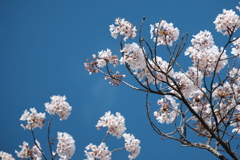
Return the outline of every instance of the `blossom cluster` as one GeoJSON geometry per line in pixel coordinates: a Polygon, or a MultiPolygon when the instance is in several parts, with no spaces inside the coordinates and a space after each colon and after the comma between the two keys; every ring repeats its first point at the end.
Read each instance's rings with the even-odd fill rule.
{"type": "MultiPolygon", "coordinates": [[[[98,57],[96,61],[98,66],[98,67],[102,67],[106,66],[107,62],[108,62],[114,65],[115,66],[116,66],[118,62],[118,58],[115,54],[113,57],[111,50],[109,49],[105,50],[103,50],[99,52],[98,53],[98,57]]],[[[92,55],[95,57],[96,57],[96,55],[92,55]]]]}
{"type": "Polygon", "coordinates": [[[238,56],[240,57],[240,38],[236,39],[235,38],[235,42],[234,40],[233,43],[234,47],[233,47],[231,52],[233,55],[238,56]]]}
{"type": "Polygon", "coordinates": [[[178,105],[179,105],[172,96],[168,95],[165,95],[165,97],[159,100],[158,100],[157,104],[161,106],[161,108],[157,111],[154,112],[154,116],[155,116],[159,123],[163,123],[166,122],[168,124],[173,122],[176,118],[178,114],[178,105]]]}
{"type": "Polygon", "coordinates": [[[15,160],[11,154],[1,151],[0,152],[0,159],[3,160],[15,160]]]}
{"type": "MultiPolygon", "coordinates": [[[[123,136],[125,140],[125,147],[121,149],[125,149],[124,148],[130,153],[128,157],[130,158],[128,159],[134,159],[140,154],[140,150],[141,148],[139,145],[141,140],[135,139],[134,135],[129,135],[131,134],[124,133],[126,129],[125,124],[125,119],[121,114],[117,112],[116,116],[110,113],[112,112],[109,111],[107,112],[106,112],[104,116],[101,117],[96,126],[98,130],[99,129],[103,127],[107,127],[108,129],[107,133],[117,137],[118,139],[122,137],[123,136]]],[[[93,145],[91,142],[90,144],[86,146],[86,150],[84,152],[87,157],[87,160],[92,160],[96,159],[105,160],[110,160],[113,151],[109,151],[109,150],[104,140],[99,146],[93,145]]]]}
{"type": "MultiPolygon", "coordinates": [[[[181,72],[175,72],[173,75],[174,78],[177,82],[179,86],[181,91],[185,98],[189,98],[193,96],[193,95],[198,89],[202,84],[203,75],[197,68],[193,67],[189,67],[189,70],[186,72],[185,73],[181,72]]],[[[172,92],[177,94],[174,90],[172,92]]],[[[173,85],[174,87],[174,84],[173,85]]]]}
{"type": "Polygon", "coordinates": [[[146,66],[144,54],[142,50],[139,46],[138,44],[134,43],[130,44],[125,44],[124,48],[120,51],[123,53],[123,57],[121,57],[120,62],[120,64],[128,64],[131,69],[135,71],[135,75],[136,73],[137,75],[139,70],[142,70],[147,67],[146,66]]]}
{"type": "Polygon", "coordinates": [[[190,58],[192,58],[193,64],[194,67],[198,68],[199,71],[203,71],[205,76],[210,76],[212,72],[216,71],[217,73],[221,71],[228,62],[227,58],[226,51],[221,48],[219,51],[219,48],[215,45],[214,44],[213,39],[211,34],[210,32],[205,30],[206,31],[201,31],[196,35],[194,37],[191,41],[192,42],[192,46],[188,47],[186,51],[185,50],[185,55],[189,55],[190,58]]]}
{"type": "Polygon", "coordinates": [[[34,108],[30,108],[31,114],[29,111],[25,110],[20,119],[22,121],[27,121],[27,125],[25,125],[21,124],[21,125],[24,129],[28,129],[31,130],[37,128],[37,127],[42,128],[44,125],[44,121],[46,117],[45,118],[45,113],[37,113],[37,110],[34,108]]]}
{"type": "Polygon", "coordinates": [[[136,139],[135,138],[133,134],[132,135],[130,134],[124,133],[123,136],[125,140],[125,147],[128,152],[130,152],[129,157],[128,155],[129,159],[134,159],[139,155],[141,147],[139,146],[140,142],[140,140],[136,139]]]}
{"type": "Polygon", "coordinates": [[[58,141],[56,153],[57,153],[60,158],[61,156],[60,160],[66,160],[70,159],[75,152],[75,142],[72,136],[65,132],[58,132],[58,138],[57,136],[58,141]]]}
{"type": "Polygon", "coordinates": [[[108,150],[108,148],[104,142],[102,142],[99,146],[93,145],[91,142],[88,146],[84,147],[86,148],[85,152],[84,150],[85,156],[87,156],[87,159],[85,160],[95,160],[96,158],[102,160],[110,160],[111,158],[112,152],[108,150]],[[89,150],[91,151],[88,151],[89,150]]]}
{"type": "Polygon", "coordinates": [[[223,13],[218,15],[213,23],[216,25],[216,29],[217,31],[222,33],[224,35],[230,35],[237,30],[240,26],[240,18],[236,13],[236,12],[231,9],[232,10],[229,10],[223,9],[223,13]]]}
{"type": "Polygon", "coordinates": [[[239,105],[240,97],[240,69],[238,68],[231,68],[233,69],[229,71],[230,81],[231,82],[225,82],[222,86],[217,84],[215,84],[216,88],[214,92],[213,93],[215,99],[221,99],[220,107],[219,107],[218,111],[221,111],[221,119],[219,118],[220,120],[223,119],[222,117],[227,120],[229,112],[233,110],[234,111],[233,118],[231,122],[231,126],[236,127],[231,131],[239,133],[240,135],[240,103],[239,105]]]}
{"type": "MultiPolygon", "coordinates": [[[[46,119],[45,113],[38,113],[36,109],[34,108],[30,108],[30,111],[25,110],[20,119],[22,121],[27,121],[27,125],[20,124],[25,129],[27,129],[32,130],[32,134],[35,142],[34,146],[31,149],[28,143],[24,141],[22,145],[20,145],[21,151],[15,151],[15,152],[19,158],[30,158],[36,160],[41,160],[43,155],[46,160],[46,158],[42,150],[40,144],[35,138],[33,130],[34,129],[38,127],[41,129],[44,125],[45,117],[46,119]]],[[[52,156],[56,156],[57,153],[60,158],[60,160],[67,160],[71,158],[75,151],[75,142],[73,138],[73,137],[66,133],[58,132],[58,138],[57,136],[58,141],[56,153],[52,152],[52,156]]],[[[55,114],[57,113],[60,117],[62,119],[67,119],[70,114],[70,112],[72,109],[70,105],[65,101],[67,97],[63,96],[53,96],[51,97],[52,101],[51,103],[45,103],[46,111],[50,114],[55,114]]],[[[5,160],[14,160],[11,155],[1,151],[0,154],[0,159],[5,160]]],[[[48,144],[51,145],[53,144],[48,144]]]]}
{"type": "Polygon", "coordinates": [[[53,96],[51,97],[50,97],[52,101],[50,102],[52,103],[45,103],[45,107],[47,112],[52,115],[57,114],[59,115],[61,121],[62,120],[67,119],[68,117],[71,113],[72,107],[68,104],[70,103],[66,102],[66,96],[53,96]]]}
{"type": "Polygon", "coordinates": [[[18,157],[21,158],[31,158],[35,160],[40,160],[42,159],[42,155],[40,143],[36,140],[36,145],[33,146],[32,149],[30,148],[28,143],[24,141],[23,143],[24,144],[19,146],[22,150],[18,152],[19,151],[15,151],[18,157]]]}
{"type": "Polygon", "coordinates": [[[125,124],[125,118],[118,112],[117,111],[116,116],[110,113],[112,112],[109,111],[107,112],[106,112],[104,116],[101,117],[96,126],[98,128],[96,129],[101,129],[103,127],[107,127],[108,129],[107,133],[112,134],[112,135],[118,137],[116,138],[121,138],[122,134],[124,133],[126,129],[125,124]]]}
{"type": "Polygon", "coordinates": [[[125,44],[124,48],[120,51],[123,53],[123,57],[120,60],[120,64],[128,64],[129,68],[132,70],[133,74],[137,75],[138,79],[141,81],[145,78],[147,79],[147,83],[158,83],[161,81],[166,81],[167,79],[170,81],[166,76],[166,72],[170,78],[174,73],[173,68],[171,68],[169,64],[160,57],[156,56],[153,60],[147,59],[148,63],[146,62],[146,58],[144,54],[145,50],[135,43],[131,43],[133,44],[125,44]]]}
{"type": "Polygon", "coordinates": [[[178,28],[174,28],[172,23],[167,23],[167,21],[163,20],[162,19],[159,23],[155,23],[155,25],[150,24],[152,25],[150,25],[151,30],[150,28],[151,40],[153,37],[153,41],[157,43],[157,45],[165,45],[172,46],[173,42],[175,42],[178,38],[179,34],[179,30],[178,28]]]}
{"type": "Polygon", "coordinates": [[[124,36],[124,40],[125,42],[128,38],[132,38],[136,37],[136,31],[137,31],[135,26],[134,26],[129,22],[124,20],[126,19],[122,18],[124,19],[118,18],[115,19],[115,24],[118,26],[114,26],[113,24],[109,26],[110,28],[111,36],[116,39],[118,35],[118,33],[122,36],[124,36]]]}

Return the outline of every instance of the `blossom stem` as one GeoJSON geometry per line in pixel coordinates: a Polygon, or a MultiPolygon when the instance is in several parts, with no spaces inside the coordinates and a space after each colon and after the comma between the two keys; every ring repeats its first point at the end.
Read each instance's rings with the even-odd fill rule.
{"type": "Polygon", "coordinates": [[[121,148],[116,149],[110,152],[112,152],[112,153],[126,148],[127,147],[123,147],[121,148]]]}
{"type": "Polygon", "coordinates": [[[105,142],[109,134],[110,133],[107,133],[104,138],[102,142],[105,142]]]}
{"type": "Polygon", "coordinates": [[[32,125],[31,127],[31,133],[34,140],[34,143],[36,146],[41,152],[41,153],[45,160],[47,160],[47,159],[42,150],[36,142],[36,140],[34,132],[32,128],[32,125]]]}
{"type": "Polygon", "coordinates": [[[52,144],[50,140],[50,127],[52,120],[55,115],[55,113],[50,119],[48,123],[48,142],[50,151],[51,159],[52,160],[54,159],[54,157],[52,153],[52,145],[51,147],[52,144]]]}

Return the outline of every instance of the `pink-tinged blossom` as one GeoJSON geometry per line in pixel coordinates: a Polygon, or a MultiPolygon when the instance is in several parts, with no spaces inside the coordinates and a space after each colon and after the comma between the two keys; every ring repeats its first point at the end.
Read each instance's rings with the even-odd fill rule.
{"type": "Polygon", "coordinates": [[[32,148],[32,150],[30,147],[28,143],[24,141],[22,147],[21,145],[19,146],[22,150],[20,152],[16,151],[15,152],[19,158],[31,158],[35,160],[41,160],[42,158],[42,154],[40,150],[41,148],[40,143],[36,140],[37,147],[35,144],[32,148]]]}
{"type": "Polygon", "coordinates": [[[127,63],[130,67],[133,70],[137,72],[137,71],[142,69],[146,67],[146,64],[143,51],[142,50],[137,43],[134,43],[130,44],[125,44],[124,48],[120,51],[123,53],[123,57],[120,60],[120,64],[124,64],[127,63]]]}
{"type": "Polygon", "coordinates": [[[12,156],[12,155],[2,151],[0,151],[0,159],[3,160],[15,160],[12,156]]]}
{"type": "Polygon", "coordinates": [[[97,126],[96,124],[97,129],[101,129],[103,127],[107,127],[108,129],[107,133],[112,134],[112,135],[118,137],[116,138],[120,138],[125,131],[126,130],[125,123],[125,119],[120,113],[116,112],[116,116],[110,113],[112,112],[109,111],[107,112],[106,112],[104,116],[100,117],[100,119],[97,124],[97,126]]]}
{"type": "Polygon", "coordinates": [[[174,75],[173,74],[173,69],[168,69],[170,68],[169,64],[160,57],[156,56],[157,57],[152,60],[148,59],[148,62],[150,63],[146,63],[146,58],[144,54],[145,51],[144,48],[140,48],[138,44],[134,43],[130,44],[125,44],[124,48],[120,51],[123,53],[123,57],[120,60],[120,64],[125,64],[127,63],[132,71],[133,71],[133,74],[137,75],[140,81],[144,79],[146,77],[148,81],[148,83],[159,83],[159,81],[166,81],[166,73],[170,76],[174,75]],[[157,81],[155,81],[155,79],[153,76],[154,74],[157,79],[157,81]]]}
{"type": "Polygon", "coordinates": [[[151,24],[150,27],[151,40],[153,37],[153,41],[157,43],[157,45],[167,45],[172,46],[173,42],[175,42],[178,38],[179,34],[179,30],[178,28],[174,28],[172,23],[168,23],[164,20],[162,20],[158,23],[155,23],[155,26],[151,24]]]}
{"type": "Polygon", "coordinates": [[[87,159],[84,160],[93,160],[97,159],[102,160],[109,160],[111,159],[111,155],[112,155],[111,151],[108,150],[108,148],[104,142],[102,142],[99,146],[93,145],[91,142],[87,147],[86,145],[86,150],[84,151],[85,155],[86,157],[87,155],[87,159]],[[91,151],[88,151],[89,150],[91,151]]]}
{"type": "Polygon", "coordinates": [[[232,9],[230,10],[223,9],[223,14],[219,14],[216,18],[214,22],[213,22],[216,26],[216,30],[224,35],[229,35],[233,32],[237,30],[240,26],[240,19],[239,17],[232,9]]]}
{"type": "MultiPolygon", "coordinates": [[[[199,71],[203,71],[204,72],[206,76],[210,76],[213,71],[215,71],[215,67],[217,73],[219,73],[221,69],[225,68],[224,67],[228,62],[226,52],[226,50],[223,51],[223,47],[219,50],[217,46],[213,45],[209,45],[209,47],[205,46],[204,48],[200,48],[199,46],[200,45],[195,43],[194,45],[187,48],[185,52],[185,55],[189,55],[190,59],[191,57],[194,64],[192,65],[197,68],[198,68],[199,71]],[[218,64],[217,69],[216,67],[217,63],[218,64]],[[205,48],[206,47],[208,48],[205,48]]],[[[195,39],[191,40],[194,41],[195,39]]]]}
{"type": "Polygon", "coordinates": [[[70,159],[75,152],[75,142],[72,136],[67,133],[63,132],[58,132],[58,138],[57,136],[58,141],[56,153],[57,153],[60,158],[61,156],[60,160],[66,160],[70,159]]]}
{"type": "MultiPolygon", "coordinates": [[[[175,72],[173,75],[174,78],[177,82],[179,86],[181,91],[185,98],[190,98],[198,89],[201,86],[203,77],[202,71],[201,73],[197,68],[193,67],[189,67],[189,70],[185,73],[179,72],[175,72]]],[[[174,90],[173,92],[175,93],[174,90]]]]}
{"type": "Polygon", "coordinates": [[[129,22],[124,20],[126,19],[122,18],[124,19],[118,18],[116,18],[115,20],[115,24],[118,26],[114,26],[113,24],[109,26],[110,28],[111,36],[116,39],[118,35],[119,34],[124,37],[124,41],[125,41],[129,38],[133,38],[136,37],[136,31],[137,31],[135,26],[134,26],[129,22]]]}
{"type": "Polygon", "coordinates": [[[160,57],[156,56],[153,60],[154,61],[150,61],[149,59],[149,63],[151,66],[147,68],[153,68],[155,72],[153,72],[155,76],[157,78],[157,82],[155,79],[155,78],[150,78],[153,77],[151,73],[149,74],[148,74],[147,78],[153,82],[156,83],[158,83],[162,81],[166,81],[171,82],[171,78],[170,80],[169,77],[172,77],[174,72],[173,68],[171,67],[169,63],[165,61],[160,57]]]}
{"type": "Polygon", "coordinates": [[[25,125],[21,124],[21,125],[24,129],[28,129],[31,130],[37,128],[37,127],[42,128],[44,125],[44,121],[46,117],[45,118],[45,113],[37,113],[37,110],[34,108],[30,108],[30,112],[26,110],[25,110],[20,119],[22,121],[27,121],[27,125],[25,125]]]}
{"type": "Polygon", "coordinates": [[[206,30],[204,31],[200,31],[197,35],[193,35],[194,38],[191,41],[191,42],[195,49],[201,49],[201,50],[203,49],[212,47],[214,44],[213,38],[211,34],[212,33],[206,30]]]}
{"type": "Polygon", "coordinates": [[[112,55],[112,53],[110,49],[106,49],[108,50],[103,50],[99,52],[98,53],[98,58],[96,58],[96,60],[98,67],[102,67],[106,66],[107,62],[108,62],[114,65],[115,66],[117,65],[118,61],[117,57],[118,58],[116,55],[112,55]]]}
{"type": "Polygon", "coordinates": [[[239,56],[240,58],[240,38],[236,39],[238,40],[233,41],[233,45],[234,45],[232,48],[232,49],[231,53],[236,56],[239,56]]]}
{"type": "Polygon", "coordinates": [[[45,103],[45,107],[47,112],[52,115],[57,114],[59,115],[61,121],[62,120],[67,119],[68,117],[71,113],[72,108],[68,103],[67,101],[66,103],[66,96],[54,96],[50,97],[52,101],[49,103],[45,103]]]}
{"type": "Polygon", "coordinates": [[[129,157],[128,155],[129,159],[135,159],[140,153],[140,151],[141,147],[139,146],[140,142],[140,140],[136,139],[135,138],[133,134],[132,135],[125,133],[124,132],[123,136],[125,140],[125,147],[128,152],[130,152],[129,157]]]}
{"type": "Polygon", "coordinates": [[[155,116],[159,123],[164,123],[166,122],[167,124],[171,123],[175,120],[178,115],[178,105],[179,105],[172,96],[168,95],[166,95],[165,98],[163,98],[159,100],[158,100],[157,104],[161,106],[159,110],[154,112],[154,116],[155,116]]]}

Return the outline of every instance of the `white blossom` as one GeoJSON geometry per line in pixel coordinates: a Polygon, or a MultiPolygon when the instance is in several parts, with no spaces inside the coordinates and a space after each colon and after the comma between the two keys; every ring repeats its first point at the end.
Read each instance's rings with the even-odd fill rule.
{"type": "Polygon", "coordinates": [[[35,160],[41,160],[42,158],[42,152],[40,151],[41,147],[39,142],[36,140],[37,147],[35,144],[32,148],[32,150],[30,147],[28,143],[24,141],[22,147],[21,145],[19,146],[22,150],[20,152],[16,151],[15,152],[19,158],[33,158],[35,160]]]}
{"type": "Polygon", "coordinates": [[[120,51],[122,52],[124,56],[120,59],[120,63],[123,64],[127,63],[130,67],[133,70],[137,72],[139,70],[146,67],[143,51],[142,53],[142,50],[137,43],[133,43],[131,44],[125,44],[124,48],[120,51]]]}
{"type": "Polygon", "coordinates": [[[1,151],[0,152],[0,159],[3,160],[15,160],[12,156],[11,154],[1,151]]]}
{"type": "MultiPolygon", "coordinates": [[[[237,6],[236,5],[236,10],[237,8],[240,13],[240,6],[237,6]]],[[[240,5],[240,1],[239,4],[240,5]]]]}
{"type": "Polygon", "coordinates": [[[232,49],[231,53],[236,56],[239,56],[240,58],[240,38],[236,39],[238,40],[233,41],[234,48],[233,46],[232,49]]]}
{"type": "Polygon", "coordinates": [[[75,152],[75,142],[72,136],[67,133],[63,132],[58,132],[58,138],[57,136],[58,141],[56,153],[61,157],[60,160],[66,160],[70,159],[75,152]]]}
{"type": "MultiPolygon", "coordinates": [[[[203,74],[195,67],[189,67],[189,70],[185,73],[179,72],[175,72],[173,75],[174,79],[176,80],[181,91],[184,96],[184,97],[188,98],[192,97],[192,96],[198,89],[202,84],[203,74]]],[[[175,91],[172,92],[177,94],[177,92],[173,92],[175,91]]]]}
{"type": "Polygon", "coordinates": [[[67,117],[72,113],[70,113],[72,109],[72,108],[68,103],[67,101],[66,103],[66,96],[53,96],[51,97],[50,97],[52,101],[50,102],[52,103],[45,103],[45,107],[47,112],[52,115],[57,114],[59,115],[61,121],[62,120],[69,118],[67,117]]]}
{"type": "Polygon", "coordinates": [[[100,117],[100,119],[97,124],[96,126],[98,130],[99,129],[103,127],[107,127],[108,129],[107,133],[112,134],[112,135],[118,137],[116,138],[120,138],[125,131],[126,130],[125,123],[125,119],[120,113],[116,112],[116,116],[110,113],[112,112],[109,111],[107,112],[106,112],[104,116],[100,117]]]}
{"type": "Polygon", "coordinates": [[[237,127],[233,129],[232,132],[237,132],[237,134],[240,134],[240,123],[238,122],[233,122],[232,121],[231,126],[235,127],[237,127]]]}
{"type": "Polygon", "coordinates": [[[120,19],[122,18],[116,18],[115,20],[115,24],[118,26],[114,26],[113,24],[109,26],[110,28],[111,36],[116,39],[118,35],[118,33],[122,36],[124,36],[124,40],[125,42],[128,38],[132,38],[136,37],[136,31],[137,31],[135,26],[133,26],[130,22],[126,21],[125,20],[124,18],[120,19]]]}
{"type": "Polygon", "coordinates": [[[154,112],[154,116],[155,116],[159,123],[163,123],[166,122],[167,124],[171,123],[175,120],[178,115],[178,105],[179,105],[172,96],[168,95],[166,95],[165,98],[163,98],[159,100],[158,100],[157,104],[162,106],[161,107],[159,110],[154,112]]]}
{"type": "Polygon", "coordinates": [[[103,50],[99,52],[98,53],[98,58],[95,60],[97,61],[97,65],[100,67],[102,67],[106,66],[107,62],[108,62],[114,65],[115,66],[117,65],[118,61],[117,57],[118,58],[116,55],[112,55],[112,54],[111,50],[107,48],[107,50],[103,50]]]}
{"type": "Polygon", "coordinates": [[[230,10],[223,9],[223,13],[218,15],[213,23],[216,25],[216,29],[217,31],[222,33],[224,35],[230,35],[232,31],[233,32],[236,31],[240,26],[240,21],[239,17],[232,9],[230,10]]]}
{"type": "Polygon", "coordinates": [[[37,113],[37,110],[34,108],[30,108],[30,112],[26,110],[25,110],[20,119],[22,121],[27,121],[27,125],[25,125],[21,124],[21,125],[24,129],[28,129],[31,130],[37,128],[37,127],[42,128],[44,125],[44,121],[46,117],[45,118],[45,113],[37,113]]]}
{"type": "Polygon", "coordinates": [[[195,36],[194,37],[191,41],[193,46],[188,47],[185,52],[185,55],[189,55],[190,59],[191,57],[194,64],[192,65],[197,68],[198,68],[199,71],[203,71],[206,76],[210,76],[213,71],[216,71],[217,73],[221,72],[219,71],[224,68],[224,67],[228,62],[226,52],[227,51],[222,49],[224,48],[219,49],[213,42],[213,39],[210,32],[208,31],[203,31],[205,32],[201,32],[195,36]],[[201,38],[206,39],[202,41],[198,38],[203,37],[201,38]],[[219,65],[216,67],[217,63],[219,65]]]}
{"type": "Polygon", "coordinates": [[[111,155],[112,155],[111,151],[108,150],[108,148],[104,142],[102,142],[99,146],[93,145],[91,142],[87,147],[86,145],[86,150],[84,151],[85,155],[86,157],[87,155],[87,159],[85,160],[93,160],[97,159],[102,160],[109,160],[111,159],[111,155]],[[91,151],[88,151],[89,150],[91,151]]]}
{"type": "Polygon", "coordinates": [[[124,132],[123,136],[125,140],[125,147],[128,152],[130,152],[129,157],[128,155],[129,159],[135,159],[140,153],[140,151],[141,147],[139,146],[140,142],[140,140],[136,139],[135,138],[133,134],[132,135],[125,133],[124,132]]]}
{"type": "Polygon", "coordinates": [[[162,19],[159,23],[155,23],[155,26],[151,24],[150,27],[151,40],[153,37],[153,41],[158,43],[156,44],[159,45],[167,45],[172,46],[173,42],[175,42],[178,38],[179,34],[179,30],[178,28],[174,28],[172,23],[167,23],[167,21],[163,20],[162,19]]]}
{"type": "Polygon", "coordinates": [[[192,36],[194,37],[191,41],[191,42],[195,49],[201,49],[201,50],[203,49],[212,47],[214,44],[213,38],[211,34],[212,33],[206,30],[205,31],[201,31],[196,35],[192,36]]]}

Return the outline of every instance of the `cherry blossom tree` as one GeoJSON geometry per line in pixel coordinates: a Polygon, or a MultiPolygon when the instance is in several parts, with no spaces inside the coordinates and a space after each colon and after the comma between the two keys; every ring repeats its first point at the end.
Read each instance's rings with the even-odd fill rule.
{"type": "MultiPolygon", "coordinates": [[[[185,147],[194,147],[207,150],[220,159],[225,160],[230,158],[236,160],[240,159],[239,144],[235,142],[240,140],[240,69],[239,65],[240,49],[240,37],[237,30],[240,26],[240,18],[235,11],[224,9],[222,13],[217,16],[214,22],[217,31],[227,37],[225,45],[221,47],[217,46],[210,31],[206,30],[198,32],[191,40],[191,46],[187,47],[188,38],[188,34],[183,34],[179,40],[180,30],[172,24],[162,19],[158,22],[150,25],[150,41],[147,41],[142,34],[142,29],[146,18],[143,19],[138,30],[134,25],[122,18],[117,18],[114,24],[110,25],[110,32],[112,37],[120,40],[120,54],[113,54],[110,49],[102,50],[97,55],[93,55],[93,59],[87,59],[85,66],[87,71],[91,74],[101,72],[111,85],[118,86],[122,83],[135,90],[144,92],[146,95],[146,116],[153,130],[164,139],[171,139],[180,142],[180,146],[185,147]],[[159,109],[152,111],[150,99],[151,95],[157,95],[158,99],[156,99],[155,104],[159,105],[159,109]],[[181,56],[190,56],[186,59],[193,63],[184,70],[184,62],[179,60],[181,56]],[[168,132],[161,128],[161,124],[167,124],[172,126],[172,131],[168,132]],[[116,69],[120,65],[127,69],[127,74],[122,74],[116,69]],[[202,137],[201,141],[191,138],[192,134],[198,137],[202,137]],[[136,38],[138,42],[126,43],[130,39],[136,38]],[[136,80],[132,83],[127,82],[129,76],[136,80]],[[167,53],[168,59],[165,58],[167,53]],[[161,56],[164,52],[165,56],[161,56]]],[[[45,111],[52,116],[46,125],[46,113],[39,113],[34,107],[24,111],[19,120],[26,121],[27,124],[21,124],[21,128],[30,130],[34,144],[31,148],[28,142],[23,141],[20,151],[15,151],[16,155],[21,159],[45,160],[50,159],[68,160],[72,157],[76,150],[75,141],[71,135],[65,132],[56,132],[57,144],[51,133],[51,125],[53,117],[60,116],[60,121],[67,120],[71,113],[72,108],[66,100],[66,96],[51,96],[51,102],[45,103],[45,111]],[[47,127],[47,135],[50,157],[47,157],[45,149],[43,149],[35,134],[37,128],[41,129],[46,126],[47,127]]],[[[86,146],[84,153],[88,160],[110,160],[113,153],[120,150],[125,150],[129,152],[128,159],[136,159],[139,154],[141,149],[140,142],[134,135],[126,132],[125,119],[118,111],[115,115],[108,111],[99,120],[96,125],[97,130],[107,127],[106,135],[98,146],[91,143],[86,146]],[[109,134],[119,139],[123,138],[123,148],[109,149],[106,142],[109,134]]],[[[0,160],[14,160],[13,156],[3,151],[0,151],[0,160]]],[[[240,6],[235,7],[240,12],[240,6]]]]}
{"type": "MultiPolygon", "coordinates": [[[[89,74],[98,73],[102,73],[111,85],[118,86],[122,83],[135,90],[145,92],[146,96],[146,111],[148,120],[153,130],[164,139],[172,139],[180,142],[182,147],[194,147],[207,150],[220,159],[225,160],[229,158],[236,160],[240,158],[239,144],[235,142],[240,140],[240,70],[239,64],[240,50],[240,37],[237,30],[240,26],[240,18],[237,13],[240,9],[237,5],[237,11],[224,9],[222,13],[218,15],[213,23],[217,31],[227,38],[225,45],[221,47],[217,46],[210,31],[206,30],[201,31],[192,37],[191,41],[191,45],[187,48],[188,34],[183,34],[179,39],[180,31],[173,24],[161,19],[159,22],[150,25],[150,41],[147,41],[142,34],[142,29],[146,19],[144,16],[137,33],[137,28],[132,24],[123,18],[117,18],[114,24],[110,25],[110,32],[112,37],[116,39],[119,37],[120,45],[120,54],[115,54],[108,48],[99,52],[90,59],[84,64],[89,74]],[[159,104],[159,109],[152,111],[151,106],[153,103],[149,101],[150,95],[156,95],[159,97],[155,103],[159,104]],[[172,132],[165,132],[160,125],[164,123],[174,126],[172,132]],[[187,61],[193,61],[188,69],[184,69],[185,62],[179,60],[183,55],[187,61]],[[201,142],[192,140],[189,135],[194,135],[202,137],[201,142]],[[124,74],[119,72],[120,65],[127,69],[127,73],[124,74]],[[129,38],[138,40],[135,42],[127,43],[129,38]],[[128,77],[132,77],[135,81],[131,83],[128,82],[128,77]],[[166,59],[166,53],[169,57],[166,59]]],[[[102,143],[100,147],[105,147],[102,143]]],[[[92,148],[91,144],[88,148],[92,148]]]]}

